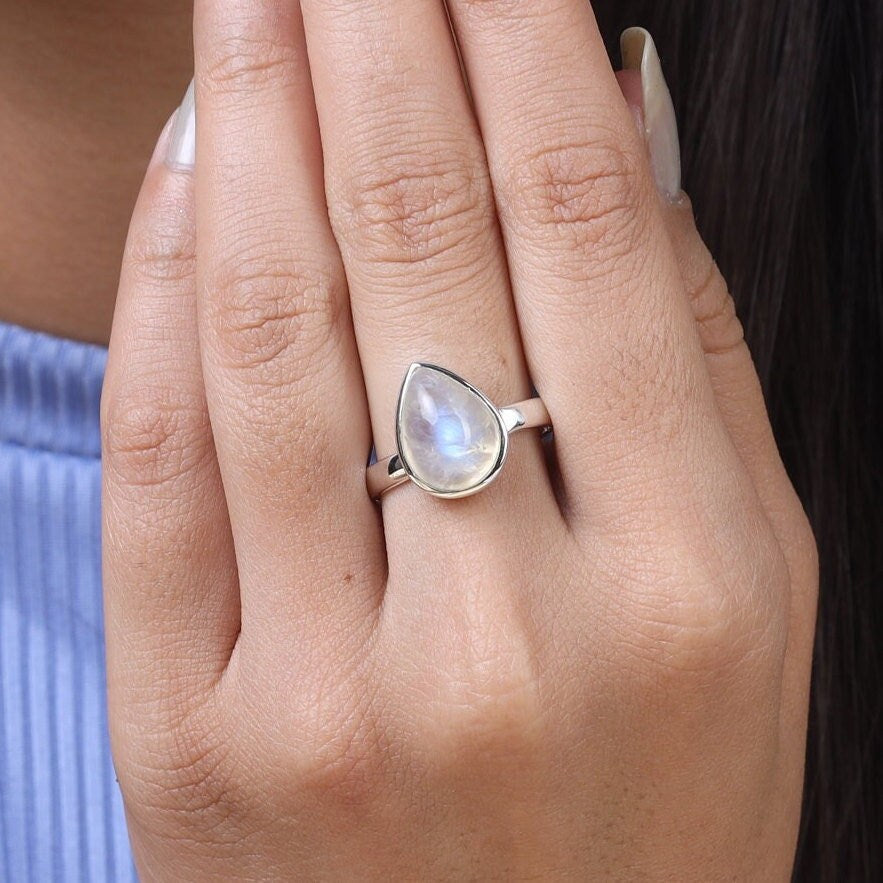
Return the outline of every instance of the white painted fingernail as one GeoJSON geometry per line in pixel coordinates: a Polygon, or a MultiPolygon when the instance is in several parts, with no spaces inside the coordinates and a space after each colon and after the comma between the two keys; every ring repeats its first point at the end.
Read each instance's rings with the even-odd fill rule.
{"type": "Polygon", "coordinates": [[[176,113],[169,139],[166,157],[166,164],[173,169],[183,171],[193,170],[195,163],[196,137],[196,124],[194,90],[192,80],[176,113]]]}
{"type": "Polygon", "coordinates": [[[664,77],[659,56],[653,38],[645,28],[633,27],[623,31],[620,40],[623,68],[639,72],[641,79],[643,104],[642,113],[645,139],[648,146],[654,178],[661,193],[670,201],[679,201],[681,193],[681,173],[679,139],[675,114],[669,90],[664,77]]]}

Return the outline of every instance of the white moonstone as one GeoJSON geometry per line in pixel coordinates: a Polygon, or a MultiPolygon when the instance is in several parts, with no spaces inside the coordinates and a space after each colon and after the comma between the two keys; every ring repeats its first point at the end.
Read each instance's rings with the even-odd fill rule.
{"type": "Polygon", "coordinates": [[[399,410],[399,448],[408,470],[419,482],[440,493],[458,494],[468,491],[487,479],[499,464],[504,442],[502,427],[495,413],[484,400],[465,384],[444,372],[429,366],[419,365],[411,370],[402,389],[399,410]]]}

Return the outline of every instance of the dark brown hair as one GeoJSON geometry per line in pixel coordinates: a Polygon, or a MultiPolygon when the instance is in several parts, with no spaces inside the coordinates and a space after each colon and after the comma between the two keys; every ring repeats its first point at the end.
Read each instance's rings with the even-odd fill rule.
{"type": "Polygon", "coordinates": [[[881,156],[883,7],[879,0],[743,0],[676,0],[666,3],[649,0],[597,1],[593,4],[613,57],[619,58],[614,39],[623,27],[639,23],[654,33],[677,110],[683,148],[684,187],[693,199],[698,225],[730,283],[761,379],[780,450],[814,527],[821,557],[821,590],[813,682],[803,819],[794,879],[801,881],[883,881],[883,690],[879,636],[883,633],[883,382],[883,160],[881,156]]]}

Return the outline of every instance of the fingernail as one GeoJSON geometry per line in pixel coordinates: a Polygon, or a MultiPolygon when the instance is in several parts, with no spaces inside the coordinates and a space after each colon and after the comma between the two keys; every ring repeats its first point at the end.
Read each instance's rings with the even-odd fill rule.
{"type": "Polygon", "coordinates": [[[195,163],[196,135],[195,101],[194,96],[194,86],[192,80],[175,115],[166,155],[166,163],[170,168],[183,171],[193,170],[195,163]]]}
{"type": "Polygon", "coordinates": [[[648,146],[653,174],[658,188],[665,198],[673,202],[679,201],[681,194],[681,173],[679,141],[675,114],[669,90],[664,77],[659,56],[653,38],[645,28],[633,27],[623,31],[620,40],[623,68],[640,73],[641,82],[643,133],[648,146]]]}

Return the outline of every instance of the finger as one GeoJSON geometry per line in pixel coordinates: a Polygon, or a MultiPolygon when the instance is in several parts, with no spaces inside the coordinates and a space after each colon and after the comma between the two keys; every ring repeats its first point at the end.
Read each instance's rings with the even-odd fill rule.
{"type": "MultiPolygon", "coordinates": [[[[751,479],[787,560],[796,597],[791,600],[803,622],[794,623],[790,636],[806,648],[814,629],[815,555],[806,553],[813,543],[805,515],[780,458],[766,410],[761,387],[727,285],[698,232],[689,199],[681,192],[676,200],[665,200],[663,215],[685,291],[694,316],[718,410],[738,454],[751,479]]],[[[666,195],[679,189],[679,164],[677,131],[670,99],[653,39],[644,29],[630,28],[622,34],[621,43],[626,70],[616,73],[625,98],[632,111],[640,135],[646,142],[657,186],[666,195]]]]}
{"type": "MultiPolygon", "coordinates": [[[[788,567],[791,593],[786,654],[782,679],[781,718],[783,734],[805,731],[811,655],[815,621],[818,566],[810,527],[782,464],[765,408],[761,387],[726,283],[698,233],[689,200],[685,196],[665,206],[664,215],[683,283],[695,318],[708,372],[722,420],[755,488],[788,567]]],[[[658,185],[677,179],[677,146],[674,125],[660,124],[660,109],[669,99],[651,37],[638,29],[629,29],[622,36],[624,62],[631,68],[617,75],[629,106],[633,109],[639,132],[646,140],[658,185]]],[[[788,765],[785,793],[800,794],[803,761],[797,752],[794,764],[788,765]]]]}
{"type": "MultiPolygon", "coordinates": [[[[360,354],[365,374],[375,441],[380,457],[395,450],[395,414],[400,385],[410,362],[427,360],[457,372],[502,406],[528,397],[530,390],[480,136],[472,114],[443,3],[410,0],[392,4],[369,0],[342,4],[328,0],[304,0],[303,8],[324,151],[329,209],[346,268],[360,354]],[[369,47],[381,47],[383,63],[369,47]]],[[[398,530],[416,518],[431,520],[436,537],[439,520],[457,519],[456,543],[464,541],[463,518],[484,518],[491,510],[501,527],[523,522],[527,507],[539,519],[555,507],[536,438],[515,440],[500,482],[477,497],[448,507],[411,488],[398,489],[383,499],[384,519],[407,559],[426,554],[420,531],[398,530]]]]}
{"type": "MultiPolygon", "coordinates": [[[[785,556],[790,571],[792,591],[789,640],[794,649],[787,663],[801,679],[809,671],[808,656],[811,652],[814,629],[817,586],[817,565],[812,534],[800,502],[784,468],[769,421],[761,387],[728,287],[696,228],[691,204],[686,198],[666,211],[666,220],[683,280],[695,317],[709,373],[721,415],[738,453],[752,480],[785,556]]],[[[801,691],[796,697],[802,714],[807,696],[801,691]]]]}
{"type": "Polygon", "coordinates": [[[450,5],[484,137],[506,243],[524,343],[533,378],[553,418],[562,474],[573,516],[596,526],[613,523],[623,511],[671,511],[671,501],[722,500],[727,508],[741,485],[729,470],[709,470],[707,463],[727,463],[733,452],[717,414],[693,319],[684,297],[671,297],[682,288],[645,152],[615,78],[589,5],[581,0],[533,0],[529,3],[452,1],[450,5]],[[648,494],[667,501],[667,507],[647,506],[648,494]]]}
{"type": "Polygon", "coordinates": [[[680,203],[667,209],[667,223],[685,287],[695,318],[710,378],[724,423],[770,514],[779,522],[791,521],[797,499],[783,466],[768,418],[761,388],[728,287],[711,255],[696,230],[690,201],[685,196],[680,203]]]}
{"type": "Polygon", "coordinates": [[[148,704],[171,708],[170,696],[185,702],[202,695],[224,670],[238,632],[239,618],[237,579],[225,503],[207,415],[197,345],[194,266],[193,180],[188,170],[171,170],[162,160],[169,142],[173,159],[187,133],[188,100],[177,113],[176,138],[164,135],[148,170],[133,217],[126,246],[102,400],[103,456],[104,582],[109,691],[112,705],[124,710],[143,709],[148,704]]]}
{"type": "Polygon", "coordinates": [[[370,625],[385,567],[379,522],[364,489],[364,468],[371,442],[362,381],[349,316],[345,278],[325,209],[321,153],[298,4],[281,4],[267,0],[201,0],[196,4],[195,30],[198,131],[197,217],[200,251],[198,292],[202,353],[208,401],[236,545],[241,584],[243,640],[289,649],[296,642],[301,659],[316,642],[320,621],[358,639],[370,625]]]}

